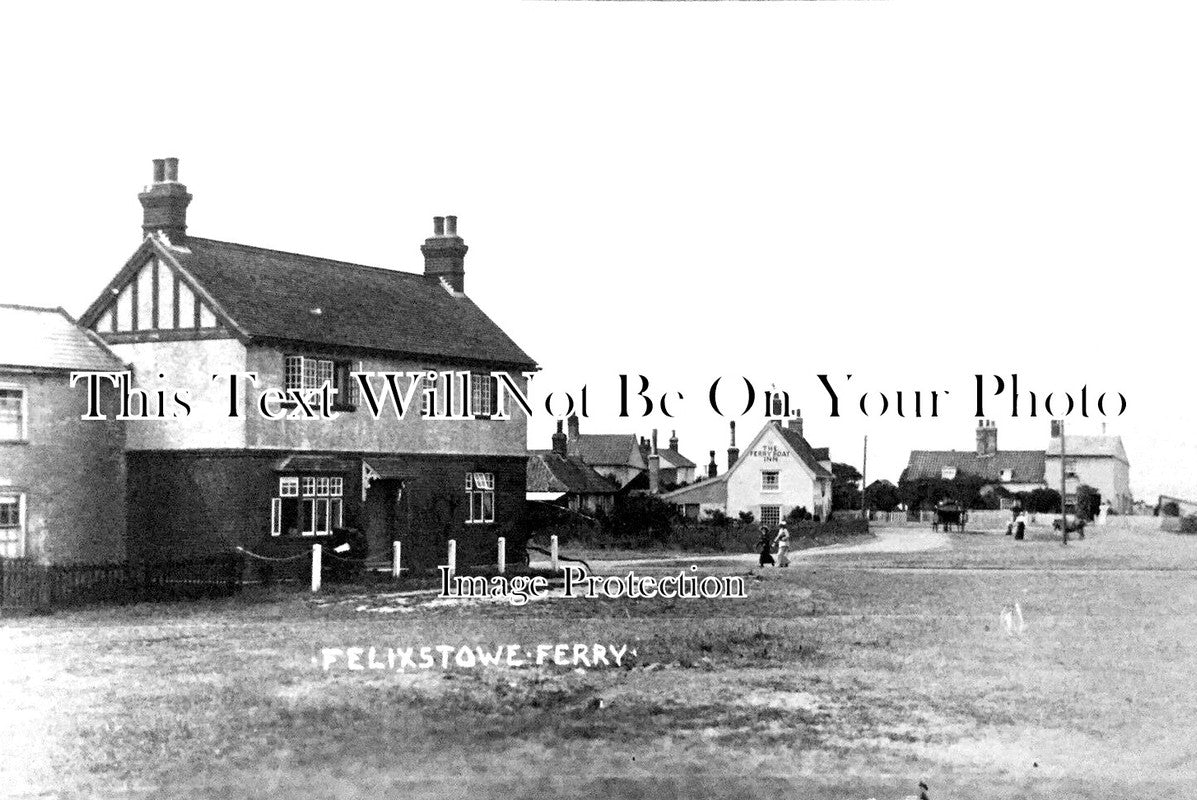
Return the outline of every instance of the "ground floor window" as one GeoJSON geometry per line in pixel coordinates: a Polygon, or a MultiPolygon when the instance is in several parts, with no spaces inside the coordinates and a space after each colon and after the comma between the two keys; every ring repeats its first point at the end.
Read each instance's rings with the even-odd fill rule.
{"type": "Polygon", "coordinates": [[[25,510],[24,495],[10,495],[0,495],[0,557],[18,558],[24,556],[25,510]]]}
{"type": "Polygon", "coordinates": [[[344,479],[339,476],[285,476],[278,479],[278,495],[272,499],[271,512],[271,534],[275,536],[317,536],[330,534],[334,528],[341,527],[343,523],[343,499],[344,479]]]}
{"type": "Polygon", "coordinates": [[[780,522],[780,506],[774,505],[762,505],[760,509],[760,524],[768,526],[777,526],[780,522]]]}
{"type": "Polygon", "coordinates": [[[494,477],[493,473],[471,472],[466,474],[466,489],[468,504],[468,514],[467,521],[471,523],[490,523],[495,521],[495,510],[494,477]]]}

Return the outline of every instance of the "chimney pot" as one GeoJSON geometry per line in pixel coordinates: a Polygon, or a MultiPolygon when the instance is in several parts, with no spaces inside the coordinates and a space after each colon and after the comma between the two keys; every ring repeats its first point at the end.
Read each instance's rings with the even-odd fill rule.
{"type": "Polygon", "coordinates": [[[137,196],[143,207],[142,237],[149,237],[161,231],[172,243],[182,242],[186,236],[186,210],[192,198],[185,186],[177,182],[178,158],[153,159],[153,170],[154,182],[137,196]]]}
{"type": "Polygon", "coordinates": [[[442,216],[433,216],[434,228],[434,235],[438,237],[443,236],[445,232],[445,218],[442,216]]]}
{"type": "Polygon", "coordinates": [[[448,236],[457,236],[457,217],[453,215],[445,216],[445,234],[448,236]]]}

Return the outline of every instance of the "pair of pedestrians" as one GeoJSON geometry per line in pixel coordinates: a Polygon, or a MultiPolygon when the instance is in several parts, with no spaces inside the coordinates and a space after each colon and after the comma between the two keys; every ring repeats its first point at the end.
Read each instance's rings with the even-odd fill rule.
{"type": "Polygon", "coordinates": [[[758,548],[760,552],[759,562],[761,567],[775,563],[779,567],[789,567],[788,551],[790,542],[790,535],[784,521],[779,524],[776,536],[770,537],[768,527],[761,526],[761,536],[758,542],[758,548]],[[772,547],[775,543],[777,545],[776,562],[772,552],[772,547]]]}

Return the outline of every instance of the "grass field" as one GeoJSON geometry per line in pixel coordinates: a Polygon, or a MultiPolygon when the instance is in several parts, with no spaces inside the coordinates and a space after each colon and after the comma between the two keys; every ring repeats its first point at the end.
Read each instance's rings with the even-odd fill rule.
{"type": "MultiPolygon", "coordinates": [[[[1097,529],[1082,542],[1013,541],[998,534],[950,534],[947,547],[920,553],[804,554],[792,568],[749,577],[749,599],[689,601],[545,599],[519,608],[503,603],[463,605],[336,591],[313,598],[294,592],[203,604],[130,606],[2,621],[0,703],[10,740],[0,757],[0,791],[14,796],[279,797],[717,797],[906,798],[925,780],[932,798],[1192,797],[1197,789],[1197,638],[1197,537],[1097,529]],[[315,661],[325,647],[558,643],[619,643],[637,651],[619,666],[323,671],[315,661]],[[1009,631],[1001,614],[1018,602],[1026,629],[1009,631]]],[[[706,561],[697,574],[745,573],[745,564],[706,561]]],[[[676,571],[677,565],[645,566],[636,571],[676,571]]]]}

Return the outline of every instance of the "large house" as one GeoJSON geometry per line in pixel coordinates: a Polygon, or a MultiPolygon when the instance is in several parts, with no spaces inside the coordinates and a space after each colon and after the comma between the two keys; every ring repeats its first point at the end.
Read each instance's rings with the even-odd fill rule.
{"type": "MultiPolygon", "coordinates": [[[[456,538],[460,563],[494,563],[497,538],[518,530],[525,500],[526,420],[518,409],[503,420],[500,385],[487,376],[503,370],[526,389],[522,373],[537,366],[464,292],[466,247],[451,216],[434,218],[434,235],[423,243],[422,275],[198,237],[187,230],[186,213],[192,197],[178,180],[177,159],[155,160],[153,182],[138,196],[144,209],[141,243],[80,320],[129,365],[148,402],[132,404],[149,418],[127,422],[128,547],[131,560],[225,552],[236,546],[267,554],[299,549],[343,526],[365,530],[371,560],[389,559],[392,541],[402,541],[405,564],[418,568],[443,563],[447,540],[456,538]],[[465,387],[445,373],[470,374],[470,418],[426,418],[418,413],[371,415],[351,372],[401,372],[420,382],[425,411],[436,412],[454,395],[459,407],[465,387]],[[231,399],[229,375],[255,374],[260,386],[287,390],[304,399],[267,410],[296,418],[268,419],[259,411],[259,393],[247,379],[237,379],[242,390],[231,399]],[[184,415],[169,399],[176,390],[186,390],[190,412],[184,415]],[[335,418],[308,418],[307,408],[324,412],[325,398],[335,418]],[[165,413],[156,403],[159,388],[167,392],[165,413]]],[[[382,393],[383,378],[371,382],[382,393]]]]}
{"type": "Polygon", "coordinates": [[[1045,487],[1045,453],[1041,450],[999,450],[996,424],[990,420],[981,420],[976,430],[976,445],[974,450],[912,450],[903,478],[909,480],[924,478],[940,478],[953,481],[958,475],[972,475],[983,479],[988,486],[1000,486],[1012,493],[1026,492],[1045,487]]]}
{"type": "MultiPolygon", "coordinates": [[[[1064,435],[1064,466],[1067,503],[1073,504],[1078,486],[1087,485],[1100,492],[1103,503],[1107,503],[1114,512],[1121,514],[1132,514],[1134,502],[1129,483],[1129,460],[1120,436],[1108,435],[1064,435]]],[[[1054,435],[1049,441],[1045,457],[1045,478],[1048,485],[1058,488],[1061,471],[1061,455],[1060,438],[1054,435]]]]}
{"type": "MultiPolygon", "coordinates": [[[[107,563],[125,560],[125,506],[124,425],[116,420],[86,420],[88,395],[83,386],[72,389],[69,375],[75,371],[108,371],[125,369],[122,360],[98,336],[81,328],[61,309],[0,304],[0,557],[25,557],[45,563],[107,563]]],[[[101,402],[115,402],[114,386],[98,386],[101,402]]]]}
{"type": "Polygon", "coordinates": [[[729,468],[725,472],[663,494],[662,499],[671,504],[686,518],[697,519],[717,510],[734,517],[743,512],[749,512],[763,525],[775,526],[795,508],[804,508],[817,519],[824,519],[831,509],[833,474],[828,448],[813,448],[804,437],[801,417],[786,425],[773,421],[768,421],[742,453],[735,445],[733,422],[731,446],[728,451],[729,468]]]}
{"type": "MultiPolygon", "coordinates": [[[[933,478],[954,479],[959,475],[970,474],[984,479],[987,489],[1000,487],[1013,494],[1044,488],[1058,489],[1061,471],[1059,436],[1052,436],[1046,450],[1002,450],[998,448],[997,429],[993,420],[981,420],[976,431],[976,449],[971,451],[912,451],[903,475],[904,479],[933,478]]],[[[1088,485],[1101,493],[1103,503],[1108,503],[1113,511],[1123,514],[1132,513],[1133,501],[1129,484],[1129,462],[1120,436],[1102,435],[1067,435],[1065,439],[1066,505],[1074,506],[1079,485],[1088,485]]],[[[1004,505],[1012,504],[1012,500],[1003,500],[1004,505]]]]}

